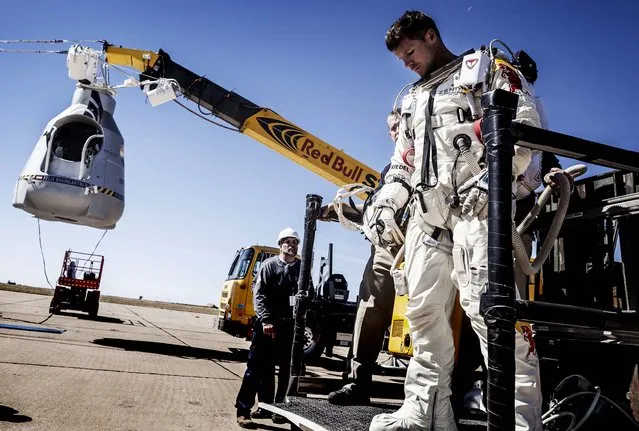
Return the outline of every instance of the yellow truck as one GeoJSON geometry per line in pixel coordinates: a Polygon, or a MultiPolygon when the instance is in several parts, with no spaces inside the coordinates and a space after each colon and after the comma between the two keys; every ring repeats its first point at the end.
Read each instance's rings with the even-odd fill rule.
{"type": "MultiPolygon", "coordinates": [[[[317,359],[324,353],[330,356],[334,346],[350,347],[357,308],[357,302],[349,300],[348,285],[343,275],[332,273],[332,244],[329,244],[329,256],[326,264],[320,268],[320,280],[316,288],[311,286],[312,295],[307,314],[304,336],[304,354],[307,359],[317,359]]],[[[252,285],[261,265],[264,260],[280,253],[278,248],[259,245],[253,245],[241,248],[236,252],[221,293],[218,329],[235,336],[250,338],[255,314],[253,304],[252,285]]]]}
{"type": "Polygon", "coordinates": [[[234,336],[246,337],[250,326],[251,320],[255,315],[253,306],[252,285],[262,262],[266,259],[279,253],[278,248],[266,246],[253,245],[241,249],[236,252],[221,293],[220,302],[220,312],[218,324],[218,328],[234,336]]]}

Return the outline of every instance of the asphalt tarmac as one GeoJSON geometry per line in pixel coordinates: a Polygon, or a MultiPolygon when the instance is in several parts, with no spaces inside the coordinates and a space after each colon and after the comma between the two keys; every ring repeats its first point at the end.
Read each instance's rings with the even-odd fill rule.
{"type": "MultiPolygon", "coordinates": [[[[244,370],[249,343],[243,339],[230,336],[217,329],[216,317],[211,315],[108,303],[101,303],[98,319],[92,321],[85,313],[70,311],[48,317],[49,296],[4,291],[0,291],[0,325],[16,325],[28,328],[0,328],[0,430],[90,431],[195,430],[238,430],[234,404],[244,370]],[[35,332],[34,328],[60,329],[61,333],[35,332]]],[[[322,359],[320,366],[308,367],[309,375],[331,379],[334,384],[340,383],[342,356],[322,359]]],[[[262,430],[288,430],[290,425],[275,425],[269,420],[258,420],[262,430]]],[[[335,354],[343,355],[346,348],[336,348],[335,354]]]]}

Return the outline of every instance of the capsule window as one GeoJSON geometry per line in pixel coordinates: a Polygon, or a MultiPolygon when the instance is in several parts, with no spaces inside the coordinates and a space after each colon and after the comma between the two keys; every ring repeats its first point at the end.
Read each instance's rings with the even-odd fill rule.
{"type": "Polygon", "coordinates": [[[52,149],[52,153],[59,158],[74,162],[78,162],[82,160],[83,151],[86,151],[85,161],[87,161],[100,151],[102,144],[102,137],[100,130],[90,124],[78,122],[71,122],[62,125],[56,130],[53,136],[52,149]]]}

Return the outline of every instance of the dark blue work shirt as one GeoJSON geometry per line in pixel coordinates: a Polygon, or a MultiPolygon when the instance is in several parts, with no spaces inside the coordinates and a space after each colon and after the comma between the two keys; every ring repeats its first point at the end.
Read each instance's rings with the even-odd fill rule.
{"type": "Polygon", "coordinates": [[[296,259],[293,263],[288,264],[281,260],[278,254],[263,261],[253,286],[254,307],[257,318],[264,323],[271,324],[283,319],[292,319],[293,315],[293,309],[290,298],[296,294],[300,270],[300,260],[296,259]]]}

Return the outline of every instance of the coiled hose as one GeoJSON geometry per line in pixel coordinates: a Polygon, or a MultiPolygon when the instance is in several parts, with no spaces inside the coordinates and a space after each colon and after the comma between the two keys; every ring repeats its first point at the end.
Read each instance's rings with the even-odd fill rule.
{"type": "MultiPolygon", "coordinates": [[[[546,186],[540,195],[537,201],[529,213],[518,226],[512,225],[512,240],[515,257],[518,267],[527,275],[536,274],[541,268],[548,256],[560,231],[567,212],[571,193],[570,182],[566,175],[576,178],[582,175],[587,171],[587,167],[581,163],[570,167],[561,172],[555,172],[554,176],[559,184],[560,195],[558,208],[553,219],[550,230],[542,245],[541,249],[532,263],[521,238],[521,234],[526,231],[539,214],[542,208],[551,197],[553,190],[551,186],[546,186]]],[[[344,198],[353,196],[363,191],[371,192],[372,188],[359,184],[348,184],[339,189],[332,202],[338,217],[339,223],[349,230],[359,230],[360,226],[344,217],[342,207],[344,198]]],[[[403,260],[404,256],[404,245],[402,244],[394,259],[390,272],[395,272],[403,260]]]]}
{"type": "Polygon", "coordinates": [[[586,166],[582,164],[578,164],[568,168],[563,172],[558,172],[554,174],[560,186],[559,190],[560,192],[559,204],[551,225],[549,232],[543,243],[541,249],[532,263],[521,238],[521,233],[525,231],[536,218],[542,208],[551,196],[553,191],[551,186],[547,186],[540,195],[537,201],[530,212],[518,226],[512,225],[512,237],[513,245],[516,261],[520,269],[527,275],[533,275],[539,271],[549,254],[560,231],[567,212],[571,193],[568,175],[574,178],[584,174],[587,170],[586,166]]]}

